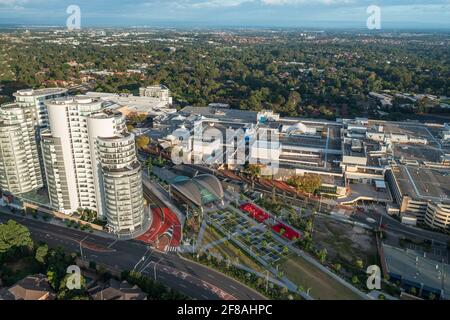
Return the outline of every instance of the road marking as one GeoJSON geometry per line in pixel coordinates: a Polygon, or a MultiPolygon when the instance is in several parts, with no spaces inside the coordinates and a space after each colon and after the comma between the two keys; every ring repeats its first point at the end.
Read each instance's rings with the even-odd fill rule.
{"type": "Polygon", "coordinates": [[[118,242],[118,239],[115,240],[107,246],[107,248],[111,248],[114,244],[118,242]]]}

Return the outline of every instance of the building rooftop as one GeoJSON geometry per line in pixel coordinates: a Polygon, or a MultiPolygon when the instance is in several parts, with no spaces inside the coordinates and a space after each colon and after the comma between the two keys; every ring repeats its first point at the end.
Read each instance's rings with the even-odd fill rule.
{"type": "Polygon", "coordinates": [[[116,280],[112,279],[103,287],[97,286],[89,290],[89,293],[94,300],[147,300],[147,296],[138,286],[134,285],[134,286],[125,281],[120,282],[116,280]]]}
{"type": "Polygon", "coordinates": [[[393,168],[393,172],[402,194],[410,197],[414,199],[441,201],[450,201],[450,176],[449,174],[450,170],[441,170],[409,165],[399,165],[393,168]]]}
{"type": "Polygon", "coordinates": [[[47,300],[52,299],[54,295],[48,282],[45,276],[41,274],[37,275],[29,276],[21,280],[10,288],[6,290],[0,291],[0,300],[47,300]]]}
{"type": "Polygon", "coordinates": [[[177,190],[200,207],[206,204],[220,200],[222,200],[224,196],[224,191],[221,183],[218,178],[213,175],[209,174],[203,174],[192,178],[181,176],[176,177],[172,183],[172,187],[177,190]]]}
{"type": "Polygon", "coordinates": [[[189,114],[190,115],[195,114],[210,118],[222,119],[226,119],[230,122],[239,122],[256,123],[257,116],[257,112],[253,111],[248,111],[232,109],[217,108],[205,107],[199,107],[189,106],[182,109],[181,113],[189,114]]]}
{"type": "Polygon", "coordinates": [[[58,94],[64,94],[68,92],[68,90],[64,88],[44,88],[42,89],[28,89],[20,90],[13,94],[15,97],[26,96],[36,96],[34,97],[40,96],[44,96],[58,94]]]}
{"type": "Polygon", "coordinates": [[[70,96],[58,98],[50,101],[51,104],[62,105],[74,104],[81,105],[89,105],[100,104],[103,102],[99,99],[94,97],[90,97],[82,95],[78,95],[76,96],[70,96]]]}
{"type": "Polygon", "coordinates": [[[168,108],[167,101],[162,101],[157,98],[141,96],[137,96],[121,94],[108,93],[94,92],[87,92],[86,95],[87,97],[96,98],[101,100],[111,109],[117,109],[126,115],[133,112],[140,113],[144,113],[152,115],[158,115],[164,113],[173,113],[177,110],[168,108]]]}
{"type": "Polygon", "coordinates": [[[450,294],[450,265],[437,262],[415,252],[411,250],[405,250],[387,245],[383,244],[384,253],[386,258],[387,268],[390,275],[399,276],[413,285],[419,286],[423,283],[425,289],[439,291],[443,290],[446,297],[448,298],[450,294]]]}

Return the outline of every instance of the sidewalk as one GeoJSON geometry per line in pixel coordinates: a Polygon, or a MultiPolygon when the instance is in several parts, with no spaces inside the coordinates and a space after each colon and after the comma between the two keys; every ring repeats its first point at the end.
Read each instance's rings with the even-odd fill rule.
{"type": "Polygon", "coordinates": [[[88,234],[90,234],[106,238],[117,240],[117,237],[108,233],[95,230],[89,231],[82,230],[78,228],[78,229],[71,228],[66,225],[65,222],[62,221],[53,217],[52,217],[47,221],[43,220],[42,218],[36,219],[29,215],[24,215],[17,213],[12,213],[9,209],[4,207],[0,207],[0,212],[8,215],[21,218],[43,223],[51,224],[57,226],[69,229],[76,230],[88,234]]]}

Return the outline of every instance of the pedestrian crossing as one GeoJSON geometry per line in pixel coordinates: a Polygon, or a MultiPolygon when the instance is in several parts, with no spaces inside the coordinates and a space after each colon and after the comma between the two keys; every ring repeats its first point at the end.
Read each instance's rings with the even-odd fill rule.
{"type": "Polygon", "coordinates": [[[170,246],[166,248],[166,252],[178,252],[180,251],[180,247],[170,246]]]}

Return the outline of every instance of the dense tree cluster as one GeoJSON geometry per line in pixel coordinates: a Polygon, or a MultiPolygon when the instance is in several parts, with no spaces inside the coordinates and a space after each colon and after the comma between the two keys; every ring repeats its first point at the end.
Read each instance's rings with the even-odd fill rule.
{"type": "Polygon", "coordinates": [[[311,194],[315,192],[316,192],[316,190],[320,188],[322,181],[321,183],[321,178],[319,175],[311,174],[307,174],[303,175],[299,175],[291,177],[287,182],[288,184],[292,186],[298,191],[305,192],[311,194]]]}
{"type": "MultiPolygon", "coordinates": [[[[449,96],[450,80],[450,58],[445,47],[446,38],[439,35],[429,35],[415,38],[402,35],[370,36],[339,34],[326,34],[314,40],[306,40],[293,32],[276,34],[271,40],[234,45],[223,41],[212,44],[208,35],[190,35],[194,40],[178,45],[175,52],[167,49],[167,43],[148,39],[144,42],[135,41],[133,37],[117,40],[120,45],[110,46],[101,46],[80,34],[77,39],[81,45],[59,44],[29,37],[21,43],[9,42],[3,38],[0,44],[8,58],[10,72],[0,72],[0,80],[15,80],[25,86],[37,87],[56,84],[55,80],[78,83],[86,70],[106,70],[114,73],[96,78],[96,90],[108,92],[136,92],[141,85],[163,83],[169,87],[177,101],[197,105],[205,105],[212,102],[229,103],[232,107],[249,110],[271,109],[287,116],[317,116],[329,118],[364,114],[368,106],[366,97],[369,91],[391,90],[449,96]],[[131,67],[136,69],[136,65],[146,65],[144,73],[126,73],[131,67]]],[[[162,33],[157,37],[170,36],[162,33]]]]}

